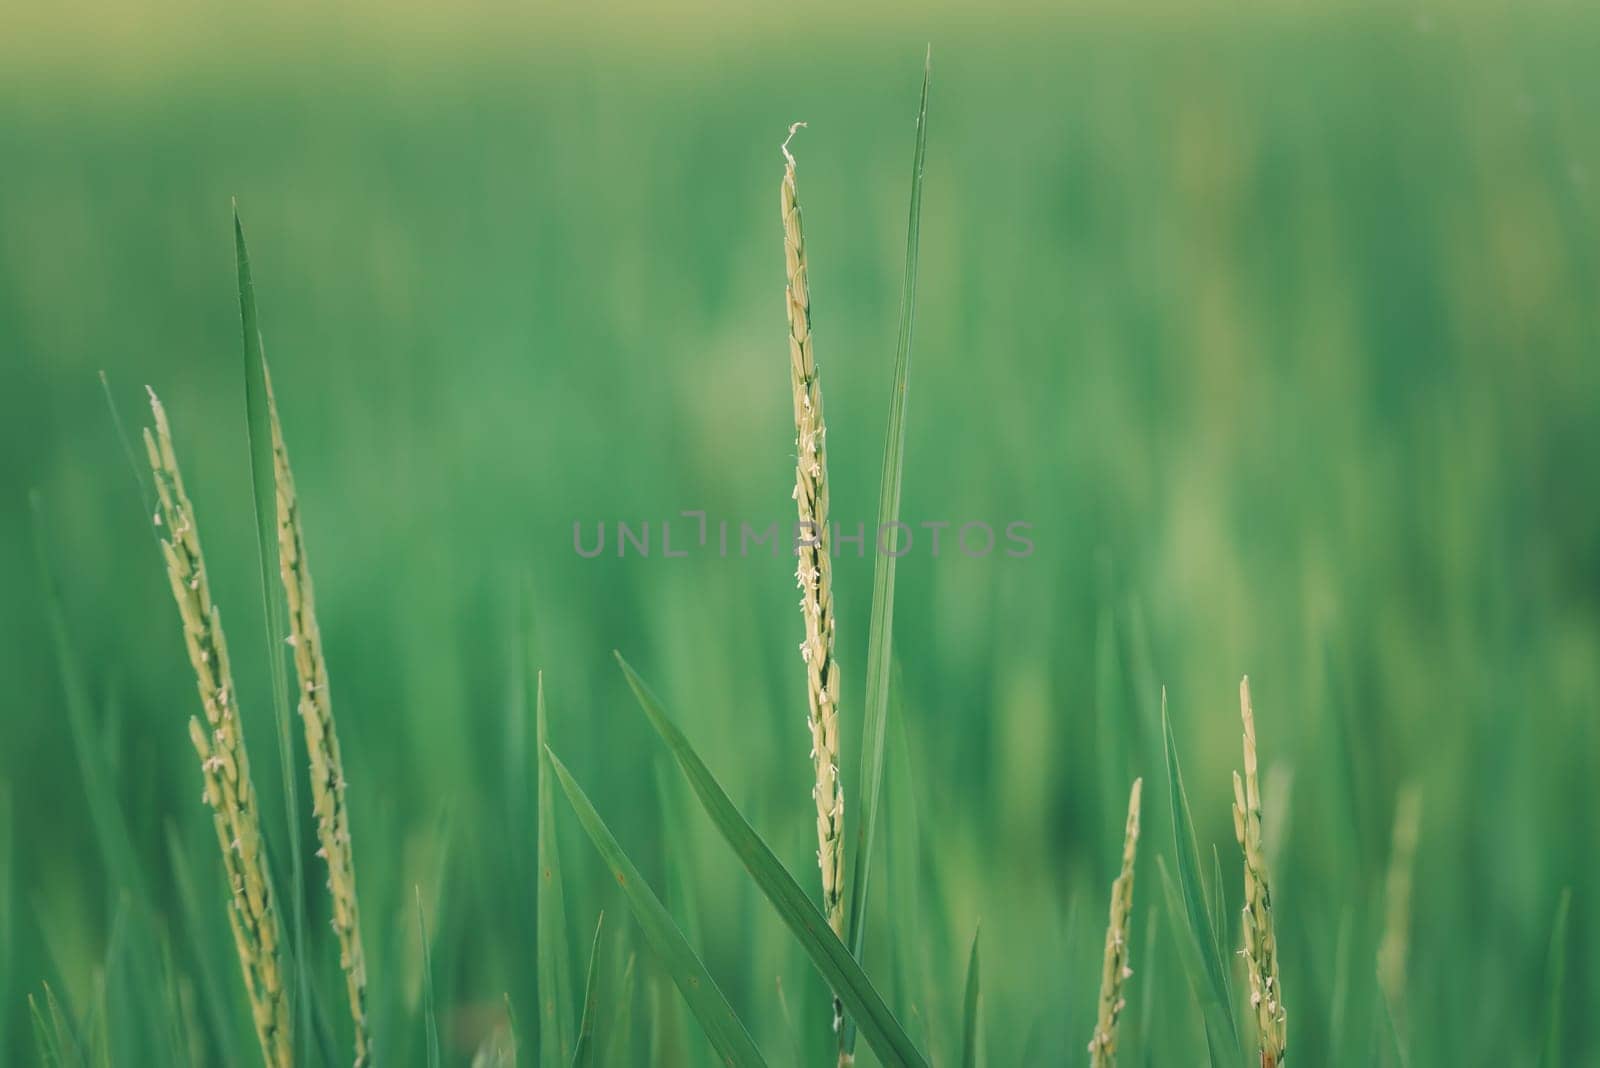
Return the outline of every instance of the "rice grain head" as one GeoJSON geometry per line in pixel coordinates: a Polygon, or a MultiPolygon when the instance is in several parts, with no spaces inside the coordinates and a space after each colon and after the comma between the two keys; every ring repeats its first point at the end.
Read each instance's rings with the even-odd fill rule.
{"type": "Polygon", "coordinates": [[[1263,843],[1261,804],[1253,712],[1247,675],[1241,680],[1240,694],[1243,737],[1244,777],[1235,772],[1233,778],[1234,798],[1233,817],[1236,836],[1244,853],[1244,957],[1250,985],[1252,1009],[1256,1019],[1261,1068],[1278,1068],[1283,1062],[1286,1050],[1286,1019],[1278,973],[1269,876],[1263,843]]]}
{"type": "Polygon", "coordinates": [[[1117,1033],[1119,1018],[1125,1007],[1124,985],[1133,975],[1129,962],[1129,937],[1137,845],[1140,828],[1140,807],[1142,779],[1135,779],[1130,793],[1121,870],[1112,887],[1096,1026],[1088,1046],[1092,1068],[1114,1068],[1117,1056],[1117,1033]]]}
{"type": "Polygon", "coordinates": [[[297,705],[305,734],[319,846],[318,855],[326,862],[332,907],[331,923],[338,942],[354,1030],[355,1068],[364,1068],[371,1060],[371,1043],[367,1017],[367,988],[344,771],[331,701],[326,664],[315,609],[315,599],[293,479],[270,377],[263,365],[272,442],[276,491],[276,517],[281,579],[287,596],[289,635],[298,680],[297,705]]]}
{"type": "MultiPolygon", "coordinates": [[[[795,179],[796,167],[786,139],[783,149],[786,163],[780,194],[787,272],[787,310],[790,333],[790,364],[797,449],[796,485],[794,492],[798,512],[797,573],[805,635],[800,650],[807,669],[809,710],[808,721],[815,778],[813,785],[824,913],[834,933],[844,938],[843,873],[843,796],[838,774],[839,744],[837,701],[840,689],[839,667],[834,655],[835,622],[831,578],[831,538],[829,533],[827,464],[822,394],[813,351],[806,256],[795,179]]],[[[803,123],[795,123],[790,130],[791,137],[803,123]]]]}
{"type": "Polygon", "coordinates": [[[205,716],[189,719],[190,736],[202,763],[205,801],[210,805],[230,889],[229,918],[264,1059],[269,1068],[287,1068],[292,1062],[291,1015],[280,956],[283,935],[274,902],[256,795],[252,783],[229,658],[218,610],[212,601],[191,502],[186,496],[163,406],[153,391],[149,392],[155,427],[144,431],[144,440],[160,504],[153,521],[162,529],[162,549],[205,716]]]}

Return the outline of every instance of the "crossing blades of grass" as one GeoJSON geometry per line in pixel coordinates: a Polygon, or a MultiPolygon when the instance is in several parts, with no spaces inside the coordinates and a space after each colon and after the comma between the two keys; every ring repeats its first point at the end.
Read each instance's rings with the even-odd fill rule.
{"type": "Polygon", "coordinates": [[[888,1066],[926,1066],[924,1060],[870,981],[809,898],[741,814],[639,676],[618,653],[617,658],[645,714],[668,747],[714,825],[734,851],[859,1026],[881,1061],[888,1066]]]}
{"type": "Polygon", "coordinates": [[[537,759],[537,833],[538,893],[536,908],[537,976],[540,1011],[540,1036],[541,1062],[547,1064],[568,1063],[572,1054],[573,989],[568,948],[563,883],[554,820],[553,791],[547,754],[547,719],[542,672],[534,674],[537,759]]]}
{"type": "Polygon", "coordinates": [[[963,1047],[962,1062],[963,1068],[977,1068],[979,1061],[980,956],[979,951],[981,923],[974,934],[969,957],[965,986],[963,1020],[963,1047]]]}
{"type": "Polygon", "coordinates": [[[595,1061],[595,1051],[594,1030],[596,1025],[600,939],[604,913],[600,912],[597,922],[588,965],[582,1014],[575,1043],[572,1064],[576,1068],[591,1068],[595,1061]]]}
{"type": "Polygon", "coordinates": [[[1201,1004],[1214,1065],[1239,1063],[1239,1041],[1228,992],[1226,965],[1219,948],[1220,942],[1211,917],[1202,880],[1198,847],[1174,737],[1163,690],[1161,715],[1169,786],[1169,802],[1174,839],[1174,853],[1177,876],[1176,895],[1169,879],[1168,886],[1171,910],[1180,946],[1185,952],[1186,963],[1192,965],[1190,978],[1196,998],[1201,1004]]]}
{"type": "MultiPolygon", "coordinates": [[[[858,962],[863,952],[867,896],[883,771],[890,675],[898,522],[904,459],[909,363],[913,331],[926,139],[926,126],[931,46],[925,64],[915,136],[906,250],[890,412],[881,479],[877,531],[887,530],[894,541],[888,552],[875,551],[874,574],[858,788],[860,821],[847,916],[848,946],[858,962]]],[[[840,1035],[841,1060],[846,1060],[854,1048],[855,1023],[848,1020],[840,1035]]]]}
{"type": "Polygon", "coordinates": [[[45,1006],[41,1007],[34,995],[30,994],[28,1000],[33,1023],[36,1045],[41,1064],[58,1068],[87,1068],[88,1061],[83,1051],[83,1044],[69,1021],[68,1014],[60,1003],[52,987],[47,982],[43,986],[45,1006]]]}
{"type": "Polygon", "coordinates": [[[617,882],[642,931],[666,971],[701,1024],[724,1065],[733,1068],[766,1065],[759,1049],[704,965],[657,896],[630,861],[587,796],[554,753],[546,747],[547,758],[578,819],[617,882]]]}
{"type": "Polygon", "coordinates": [[[295,980],[295,1022],[303,1048],[309,1037],[308,1014],[310,1005],[305,936],[306,912],[297,782],[284,642],[289,634],[284,603],[278,585],[277,495],[263,338],[260,332],[252,273],[236,202],[233,215],[238,288],[242,335],[246,415],[262,600],[266,625],[267,667],[272,689],[289,844],[291,914],[289,922],[295,980]]]}

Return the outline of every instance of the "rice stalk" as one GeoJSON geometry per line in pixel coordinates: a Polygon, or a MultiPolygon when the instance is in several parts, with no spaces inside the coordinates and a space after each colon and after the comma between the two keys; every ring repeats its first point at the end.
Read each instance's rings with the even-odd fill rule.
{"type": "Polygon", "coordinates": [[[1261,1068],[1276,1068],[1283,1063],[1286,1050],[1286,1020],[1278,974],[1270,885],[1263,843],[1261,805],[1254,720],[1247,676],[1241,679],[1240,694],[1243,736],[1244,778],[1236,771],[1233,776],[1234,800],[1233,817],[1236,835],[1244,854],[1244,955],[1251,991],[1251,1005],[1256,1018],[1261,1068]]]}
{"type": "Polygon", "coordinates": [[[1129,947],[1128,942],[1133,896],[1136,853],[1140,827],[1140,808],[1142,779],[1135,779],[1130,792],[1121,869],[1112,886],[1096,1026],[1088,1046],[1092,1068],[1112,1068],[1116,1063],[1119,1018],[1127,1004],[1122,989],[1133,973],[1129,964],[1129,947]]]}
{"type": "Polygon", "coordinates": [[[288,608],[289,638],[298,680],[298,710],[305,734],[319,846],[316,854],[326,862],[332,907],[332,924],[338,943],[354,1030],[354,1067],[363,1068],[371,1061],[371,1039],[367,1017],[367,988],[348,809],[345,797],[346,783],[331,702],[326,664],[315,609],[315,599],[293,479],[270,378],[263,363],[272,446],[276,492],[276,518],[280,571],[288,608]]]}
{"type": "MultiPolygon", "coordinates": [[[[840,690],[839,668],[834,656],[835,619],[833,605],[828,504],[829,500],[823,398],[813,352],[807,265],[795,177],[796,165],[786,140],[782,149],[786,163],[780,191],[787,271],[787,311],[790,330],[790,364],[797,443],[796,499],[799,522],[797,584],[803,593],[801,605],[806,637],[799,648],[807,668],[811,753],[816,777],[812,792],[817,814],[818,855],[822,886],[823,912],[835,934],[844,937],[843,872],[843,796],[838,772],[839,746],[837,701],[840,690]]],[[[804,123],[791,125],[790,138],[804,123]]]]}
{"type": "Polygon", "coordinates": [[[237,709],[236,691],[218,609],[212,601],[192,507],[185,492],[163,406],[153,391],[149,393],[156,428],[143,432],[159,500],[154,522],[165,531],[161,544],[205,716],[189,719],[190,736],[201,760],[205,784],[204,798],[210,806],[231,891],[228,913],[262,1052],[269,1068],[285,1068],[293,1062],[290,1011],[280,958],[282,933],[273,895],[259,812],[237,709]]]}

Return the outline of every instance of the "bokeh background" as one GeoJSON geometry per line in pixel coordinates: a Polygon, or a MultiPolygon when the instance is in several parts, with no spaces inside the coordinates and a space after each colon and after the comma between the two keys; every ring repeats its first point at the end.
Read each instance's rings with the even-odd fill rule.
{"type": "MultiPolygon", "coordinates": [[[[927,42],[935,64],[903,513],[907,519],[1033,523],[1030,558],[911,554],[899,567],[892,843],[922,875],[881,886],[868,963],[936,1056],[953,1057],[965,946],[981,918],[989,1063],[1064,1063],[1083,1056],[1128,781],[1147,781],[1129,1047],[1137,1063],[1196,1064],[1200,1027],[1163,911],[1155,858],[1173,850],[1156,724],[1165,685],[1203,846],[1217,848],[1227,903],[1240,896],[1228,808],[1240,674],[1251,673],[1269,791],[1291,1046],[1300,1065],[1376,1063],[1387,1026],[1373,980],[1398,796],[1422,798],[1406,979],[1391,1012],[1411,1064],[1534,1064],[1556,1009],[1567,1064],[1600,1064],[1600,1041],[1581,1010],[1600,997],[1599,828],[1600,458],[1600,19],[1574,5],[1104,5],[771,9],[296,4],[253,10],[142,2],[122,6],[9,4],[0,16],[0,669],[0,1062],[32,1062],[26,998],[47,983],[83,1017],[101,1010],[136,1063],[142,1026],[116,996],[124,896],[98,846],[46,620],[27,492],[38,490],[43,536],[128,838],[167,920],[175,968],[194,981],[207,1063],[254,1063],[221,910],[221,880],[185,727],[195,696],[146,511],[96,374],[103,370],[129,433],[145,422],[144,384],[167,402],[230,633],[267,813],[280,818],[252,525],[229,206],[238,196],[307,528],[346,759],[380,1028],[393,1062],[422,1057],[414,884],[424,888],[447,1059],[461,1063],[501,1022],[505,995],[533,1030],[531,729],[517,696],[528,664],[544,669],[554,743],[684,924],[765,1049],[791,1049],[775,981],[780,978],[809,1063],[825,1057],[825,989],[667,769],[610,656],[617,647],[652,681],[741,805],[806,886],[815,878],[793,568],[780,559],[577,557],[571,524],[660,522],[690,508],[736,523],[792,519],[793,460],[777,188],[787,123],[809,121],[797,140],[837,520],[873,522],[891,369],[916,94],[927,42]],[[1573,894],[1562,985],[1550,982],[1553,924],[1563,889],[1573,894]]],[[[561,812],[574,959],[604,906],[610,992],[629,952],[641,952],[631,1064],[701,1055],[587,842],[561,812]]],[[[854,781],[872,565],[847,554],[837,565],[847,785],[854,781]]]]}

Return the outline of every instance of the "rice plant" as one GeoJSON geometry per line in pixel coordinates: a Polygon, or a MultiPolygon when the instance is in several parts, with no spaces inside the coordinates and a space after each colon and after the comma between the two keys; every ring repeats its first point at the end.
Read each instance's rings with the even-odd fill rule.
{"type": "Polygon", "coordinates": [[[1255,728],[1248,677],[1242,678],[1239,691],[1243,729],[1244,778],[1235,772],[1233,778],[1234,802],[1233,817],[1236,836],[1244,854],[1244,957],[1250,988],[1250,1002],[1255,1021],[1262,1068],[1275,1068],[1283,1063],[1286,1050],[1286,1017],[1278,966],[1271,888],[1264,851],[1255,728]]]}
{"type": "Polygon", "coordinates": [[[1290,1035],[1281,986],[1294,993],[1297,1064],[1591,1063],[1595,880],[1584,863],[1597,617],[1581,593],[1595,523],[1563,473],[1599,441],[1585,307],[1585,175],[1599,165],[1575,118],[1594,83],[1576,34],[1441,11],[1402,24],[1374,11],[1312,45],[1300,23],[1193,19],[1181,45],[1108,17],[1057,36],[1036,13],[962,29],[929,138],[927,75],[826,34],[827,15],[724,43],[700,14],[626,21],[652,45],[602,56],[552,28],[529,64],[512,15],[483,28],[516,46],[469,78],[428,20],[426,58],[328,51],[326,71],[269,33],[219,82],[216,56],[157,91],[33,97],[64,53],[0,40],[0,75],[31,87],[1,99],[0,346],[23,372],[3,391],[7,489],[29,480],[38,584],[4,582],[12,715],[0,735],[0,1062],[54,1065],[516,1065],[1049,1065],[1169,1065],[1282,1068],[1290,1035]],[[672,512],[736,504],[798,522],[793,590],[773,557],[715,557],[715,512],[693,559],[571,559],[548,531],[599,514],[672,512]],[[202,218],[236,181],[261,198],[277,377],[269,376],[242,229],[235,224],[240,320],[195,298],[226,243],[202,218]],[[105,353],[166,382],[132,487],[116,453],[121,420],[71,415],[105,353]],[[1255,721],[1248,681],[1239,684],[1245,763],[1233,776],[1232,662],[1269,663],[1297,714],[1255,721]],[[968,559],[957,537],[965,518],[1039,520],[1034,559],[968,559]],[[785,140],[780,188],[789,374],[780,371],[770,153],[794,107],[828,131],[785,140]],[[195,807],[173,694],[193,676],[203,705],[189,721],[207,806],[195,807]],[[246,738],[278,747],[281,783],[251,775],[246,738]],[[858,560],[836,522],[884,537],[858,560]],[[218,616],[260,578],[261,612],[218,616]],[[185,656],[158,620],[177,601],[185,656]],[[954,516],[935,559],[926,529],[954,516]],[[190,488],[208,514],[202,558],[190,488]],[[142,541],[154,516],[161,568],[142,541]]]}
{"type": "Polygon", "coordinates": [[[155,428],[145,430],[144,441],[160,504],[153,520],[162,532],[161,549],[205,716],[189,718],[189,736],[200,758],[205,787],[202,797],[211,808],[229,890],[229,919],[264,1060],[272,1068],[284,1068],[293,1063],[291,1016],[282,960],[283,936],[267,860],[260,813],[241,726],[237,695],[219,611],[212,599],[194,511],[184,487],[165,409],[152,389],[149,398],[155,428]]]}
{"type": "Polygon", "coordinates": [[[344,768],[332,707],[329,680],[294,482],[270,378],[263,363],[264,384],[271,431],[276,504],[277,543],[297,679],[298,712],[304,728],[319,846],[316,854],[325,862],[333,911],[331,922],[337,938],[354,1032],[354,1068],[364,1068],[371,1055],[367,1005],[366,964],[362,941],[344,768]]]}
{"type": "MultiPolygon", "coordinates": [[[[844,798],[840,782],[838,700],[842,684],[834,650],[836,621],[833,604],[831,529],[829,520],[826,433],[821,386],[813,350],[807,261],[796,184],[796,164],[786,139],[782,149],[786,163],[779,192],[787,276],[790,366],[796,434],[797,465],[794,495],[798,510],[796,580],[802,594],[801,605],[805,636],[800,648],[807,672],[811,753],[816,778],[812,793],[817,812],[818,857],[822,883],[823,910],[836,935],[844,937],[843,854],[844,798]]],[[[797,123],[790,127],[790,139],[804,123],[797,123]]]]}
{"type": "Polygon", "coordinates": [[[1096,1068],[1114,1068],[1117,1056],[1119,1020],[1126,1006],[1125,985],[1133,974],[1130,962],[1131,951],[1129,943],[1133,902],[1134,873],[1140,824],[1141,779],[1135,779],[1130,792],[1120,872],[1112,887],[1095,1028],[1088,1045],[1091,1063],[1096,1068]]]}

